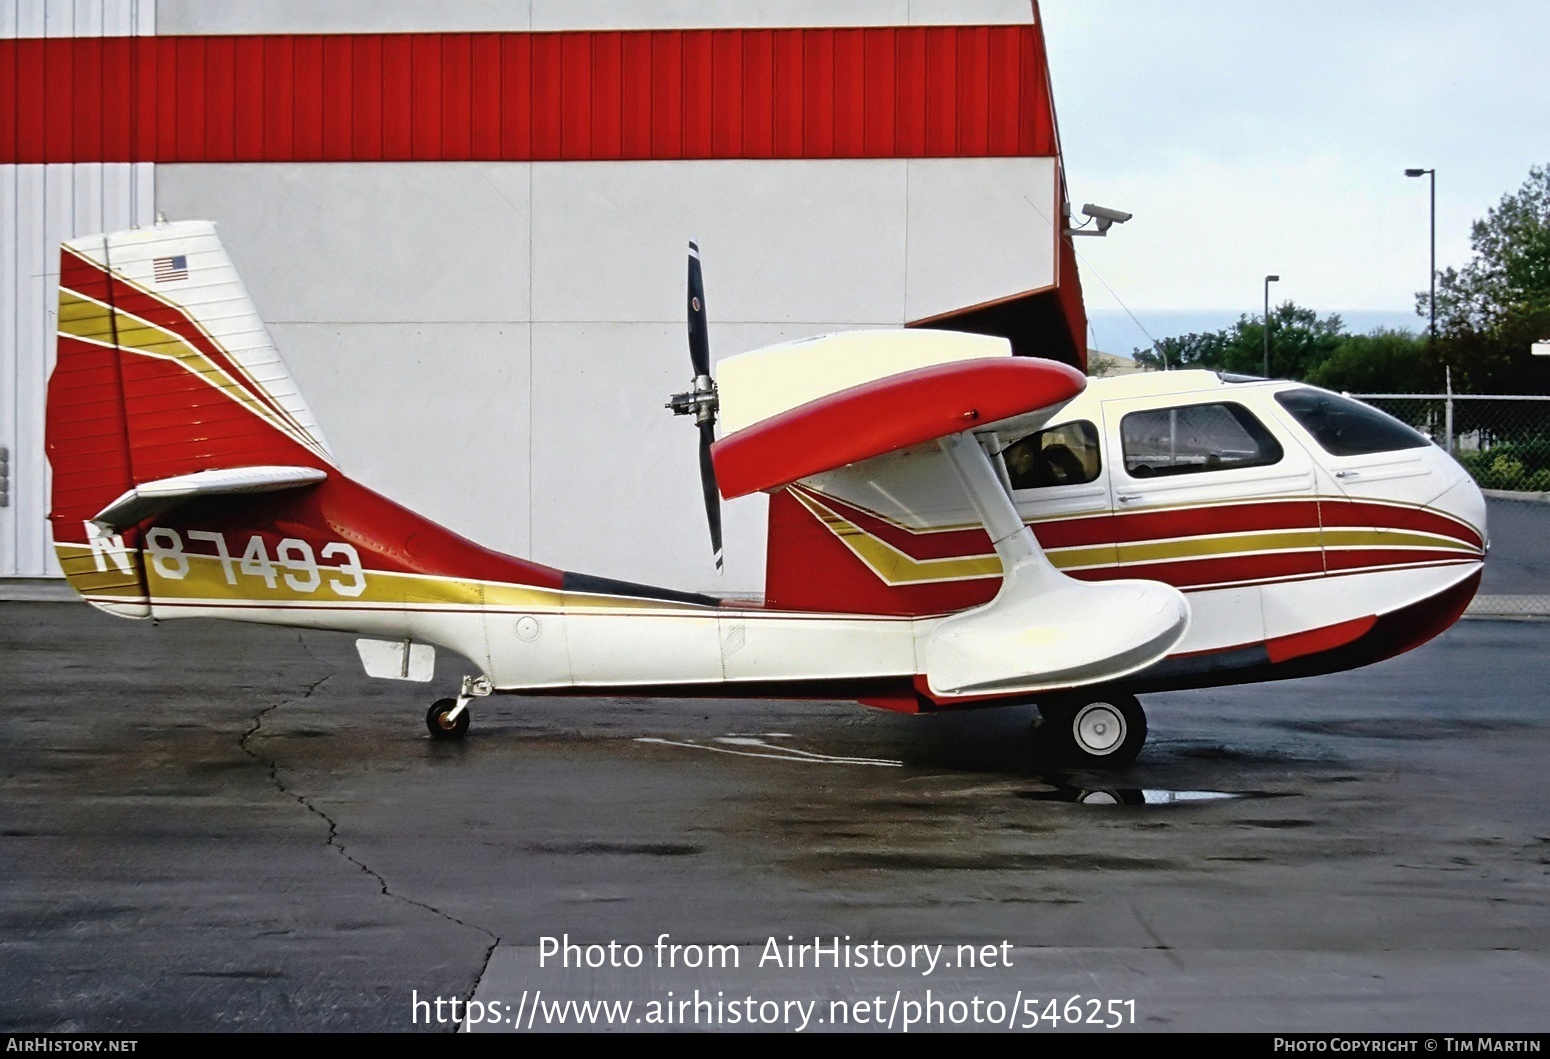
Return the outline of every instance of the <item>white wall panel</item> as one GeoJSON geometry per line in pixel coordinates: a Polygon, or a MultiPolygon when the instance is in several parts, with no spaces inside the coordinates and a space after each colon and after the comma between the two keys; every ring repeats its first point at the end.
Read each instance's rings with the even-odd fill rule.
{"type": "Polygon", "coordinates": [[[58,37],[75,36],[75,0],[44,0],[44,35],[58,37]]]}
{"type": "Polygon", "coordinates": [[[1032,22],[1031,0],[766,0],[708,3],[703,0],[441,0],[433,5],[420,0],[381,0],[353,3],[306,0],[245,0],[241,3],[213,3],[209,0],[158,0],[157,13],[163,32],[205,34],[535,30],[703,28],[746,28],[824,26],[970,25],[1032,22]]]}
{"type": "Polygon", "coordinates": [[[10,450],[10,503],[0,509],[0,576],[50,576],[59,574],[47,533],[48,471],[43,444],[46,383],[54,361],[59,243],[74,236],[150,222],[151,165],[86,164],[78,165],[0,166],[0,290],[4,291],[0,309],[0,444],[10,450]]]}
{"type": "Polygon", "coordinates": [[[559,163],[533,166],[533,311],[535,321],[678,321],[683,315],[686,245],[691,236],[698,238],[704,257],[710,322],[769,322],[846,320],[897,325],[904,320],[905,161],[708,161],[629,163],[559,163]]]}
{"type": "Polygon", "coordinates": [[[701,0],[530,0],[533,30],[605,29],[720,28],[899,25],[908,24],[910,0],[760,0],[756,3],[705,3],[701,0]]]}
{"type": "Polygon", "coordinates": [[[934,24],[955,25],[1026,24],[1033,23],[1032,0],[909,0],[909,25],[929,25],[934,24]]]}
{"type": "Polygon", "coordinates": [[[726,505],[728,573],[718,580],[709,562],[692,426],[661,407],[689,379],[684,322],[685,244],[691,234],[702,242],[713,353],[717,358],[826,331],[902,324],[913,316],[1014,294],[1050,282],[1051,228],[1023,196],[1054,198],[1052,162],[994,159],[923,164],[903,161],[304,165],[171,165],[158,168],[157,203],[170,217],[213,219],[345,467],[369,485],[483,543],[563,568],[703,590],[749,593],[763,585],[764,500],[726,505]]]}
{"type": "Polygon", "coordinates": [[[492,163],[321,164],[163,165],[157,168],[157,199],[169,220],[214,219],[261,313],[270,323],[336,321],[404,322],[525,320],[529,318],[528,166],[492,163]]]}
{"type": "MultiPolygon", "coordinates": [[[[0,577],[58,576],[47,526],[49,477],[42,437],[46,381],[53,364],[59,242],[77,235],[150,221],[155,181],[152,165],[95,164],[0,166],[0,446],[8,449],[10,473],[9,503],[0,509],[0,577]]],[[[120,35],[154,31],[154,0],[0,0],[0,37],[120,35]]]]}
{"type": "Polygon", "coordinates": [[[440,323],[430,324],[298,323],[271,325],[271,332],[345,472],[398,502],[485,545],[520,555],[529,554],[530,368],[529,326],[524,323],[440,323]]]}
{"type": "Polygon", "coordinates": [[[983,159],[918,159],[909,161],[908,290],[905,316],[918,319],[1052,285],[1055,279],[1055,224],[1059,220],[1054,158],[987,158],[983,159]]]}
{"type": "Polygon", "coordinates": [[[38,381],[48,362],[46,315],[46,182],[45,166],[16,167],[17,201],[16,237],[17,241],[16,273],[6,281],[17,286],[15,340],[8,359],[6,380],[12,381],[18,397],[11,441],[11,501],[6,513],[15,566],[5,573],[39,576],[46,571],[41,561],[45,511],[40,510],[35,498],[47,472],[38,422],[41,418],[43,389],[38,381]]]}
{"type": "Polygon", "coordinates": [[[18,166],[0,166],[0,446],[6,449],[7,476],[4,506],[0,506],[0,576],[18,574],[18,505],[14,494],[21,470],[16,424],[18,410],[23,402],[39,400],[40,395],[23,393],[17,386],[17,358],[21,343],[19,303],[29,285],[21,281],[18,196],[18,166]]]}
{"type": "Polygon", "coordinates": [[[116,36],[154,33],[157,0],[0,0],[0,37],[85,36],[116,36]]]}
{"type": "Polygon", "coordinates": [[[244,0],[217,4],[208,0],[157,0],[158,18],[163,34],[215,34],[467,31],[527,30],[530,9],[527,0],[389,0],[364,0],[355,3],[336,0],[244,0]]]}
{"type": "MultiPolygon", "coordinates": [[[[725,594],[756,594],[762,591],[767,501],[761,496],[723,504],[726,573],[715,575],[699,478],[698,433],[689,417],[675,417],[662,406],[673,391],[685,389],[690,373],[684,326],[665,323],[535,324],[532,488],[533,558],[551,565],[603,575],[725,594]]],[[[710,338],[717,357],[741,344],[735,328],[711,326],[710,338]]]]}

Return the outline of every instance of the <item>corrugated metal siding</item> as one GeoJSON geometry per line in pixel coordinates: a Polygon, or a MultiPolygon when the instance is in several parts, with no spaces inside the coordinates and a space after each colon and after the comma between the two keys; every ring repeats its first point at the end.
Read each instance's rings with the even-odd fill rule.
{"type": "MultiPolygon", "coordinates": [[[[48,509],[48,469],[43,447],[43,395],[53,362],[59,243],[76,235],[150,222],[154,209],[152,164],[103,164],[96,159],[84,164],[30,165],[0,164],[0,445],[9,450],[10,481],[6,506],[0,508],[0,576],[46,576],[59,574],[45,520],[48,509]]],[[[16,37],[68,37],[67,45],[97,46],[91,35],[151,33],[154,4],[144,0],[13,0],[0,7],[0,47],[34,46],[43,41],[18,41],[16,37]]],[[[14,98],[21,70],[0,69],[0,114],[10,115],[3,101],[14,98]]],[[[68,143],[74,152],[78,133],[69,127],[53,141],[68,143]]],[[[0,118],[0,139],[12,135],[14,122],[0,118]]],[[[91,145],[91,133],[80,133],[82,145],[91,145]]],[[[109,84],[96,89],[103,94],[119,89],[109,84]]],[[[55,70],[53,87],[64,84],[55,70]]]]}
{"type": "Polygon", "coordinates": [[[14,122],[0,122],[0,162],[503,160],[1053,156],[1055,145],[1041,37],[1033,25],[535,33],[77,38],[0,40],[0,114],[14,113],[14,122]]]}

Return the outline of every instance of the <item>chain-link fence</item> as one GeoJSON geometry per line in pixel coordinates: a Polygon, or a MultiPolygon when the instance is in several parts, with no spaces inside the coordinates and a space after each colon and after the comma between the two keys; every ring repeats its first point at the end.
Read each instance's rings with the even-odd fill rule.
{"type": "Polygon", "coordinates": [[[1480,592],[1471,612],[1507,616],[1550,615],[1550,396],[1431,394],[1351,394],[1415,426],[1448,449],[1475,478],[1486,495],[1491,549],[1480,592]]]}

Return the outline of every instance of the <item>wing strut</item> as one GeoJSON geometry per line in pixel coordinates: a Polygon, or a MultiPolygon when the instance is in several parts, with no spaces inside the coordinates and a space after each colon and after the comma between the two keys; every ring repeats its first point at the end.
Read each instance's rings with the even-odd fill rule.
{"type": "Polygon", "coordinates": [[[927,683],[933,694],[956,695],[1047,690],[1108,681],[1135,672],[1162,658],[1185,635],[1191,612],[1179,590],[1156,581],[1133,580],[1090,583],[1076,580],[1056,569],[1022,520],[988,454],[972,433],[962,432],[937,440],[987,531],[1003,567],[1002,589],[991,602],[942,620],[925,638],[927,683]]]}

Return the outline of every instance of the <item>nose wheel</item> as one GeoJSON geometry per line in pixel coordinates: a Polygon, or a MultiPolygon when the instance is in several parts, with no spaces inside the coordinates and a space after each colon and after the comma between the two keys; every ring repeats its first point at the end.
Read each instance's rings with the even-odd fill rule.
{"type": "Polygon", "coordinates": [[[1113,769],[1125,767],[1133,762],[1143,748],[1147,734],[1146,717],[1139,701],[1131,694],[1090,692],[1086,694],[1053,698],[1038,703],[1042,718],[1039,733],[1047,748],[1068,763],[1080,767],[1113,769]]]}

